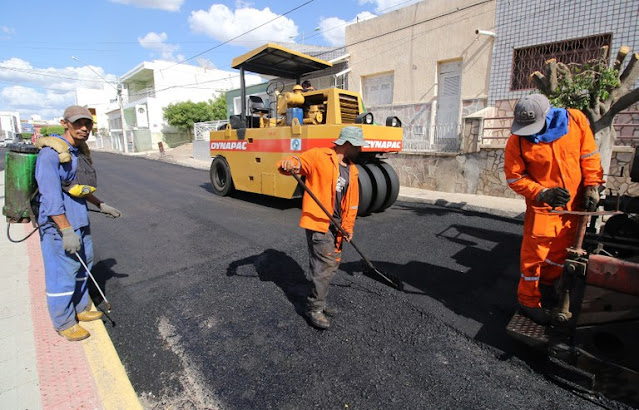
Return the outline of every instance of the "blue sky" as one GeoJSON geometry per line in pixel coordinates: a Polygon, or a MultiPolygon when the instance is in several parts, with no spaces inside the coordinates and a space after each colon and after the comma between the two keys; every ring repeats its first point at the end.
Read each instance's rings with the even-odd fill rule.
{"type": "Polygon", "coordinates": [[[0,111],[19,111],[23,120],[34,113],[45,119],[57,118],[66,106],[74,103],[75,87],[102,88],[105,82],[97,74],[112,82],[143,61],[162,59],[196,65],[202,64],[228,70],[233,57],[270,41],[286,41],[317,45],[334,46],[344,45],[344,27],[358,19],[372,18],[419,0],[286,0],[282,1],[162,0],[15,0],[4,2],[0,19],[0,111]],[[273,21],[247,34],[242,34],[273,19],[273,21]],[[236,40],[220,45],[238,36],[236,40]]]}

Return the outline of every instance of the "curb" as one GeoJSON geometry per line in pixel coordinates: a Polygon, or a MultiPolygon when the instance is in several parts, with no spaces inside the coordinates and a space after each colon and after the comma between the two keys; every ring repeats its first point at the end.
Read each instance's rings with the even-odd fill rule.
{"type": "Polygon", "coordinates": [[[434,205],[449,208],[472,212],[487,214],[499,217],[515,219],[523,221],[525,214],[522,212],[505,210],[470,204],[465,202],[452,202],[442,198],[435,199],[423,198],[417,198],[413,196],[408,196],[400,194],[397,199],[397,202],[413,203],[418,203],[430,205],[434,205]]]}

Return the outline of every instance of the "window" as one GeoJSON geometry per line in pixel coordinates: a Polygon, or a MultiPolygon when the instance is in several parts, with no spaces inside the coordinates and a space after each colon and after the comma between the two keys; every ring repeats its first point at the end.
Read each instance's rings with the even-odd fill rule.
{"type": "Polygon", "coordinates": [[[612,43],[612,35],[611,33],[594,36],[545,44],[536,46],[522,48],[514,50],[513,59],[513,68],[511,80],[511,91],[521,90],[533,88],[533,84],[529,80],[530,75],[536,71],[543,71],[546,61],[552,58],[565,64],[574,63],[582,64],[592,59],[601,57],[601,47],[606,46],[610,47],[612,43]]]}
{"type": "Polygon", "coordinates": [[[390,105],[393,101],[393,90],[394,76],[391,72],[390,74],[385,74],[367,77],[363,78],[362,89],[363,87],[363,96],[366,106],[371,106],[390,105]]]}

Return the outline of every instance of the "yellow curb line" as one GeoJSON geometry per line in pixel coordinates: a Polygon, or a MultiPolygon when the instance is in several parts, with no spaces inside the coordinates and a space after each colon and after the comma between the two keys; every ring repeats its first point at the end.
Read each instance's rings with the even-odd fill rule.
{"type": "Polygon", "coordinates": [[[105,409],[143,409],[129,379],[102,321],[96,320],[91,322],[82,322],[82,326],[91,332],[91,337],[82,341],[86,357],[89,364],[100,396],[105,409]]]}

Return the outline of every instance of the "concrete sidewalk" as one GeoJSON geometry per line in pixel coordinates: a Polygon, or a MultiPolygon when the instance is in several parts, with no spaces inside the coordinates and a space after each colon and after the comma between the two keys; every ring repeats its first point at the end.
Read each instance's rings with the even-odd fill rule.
{"type": "MultiPolygon", "coordinates": [[[[509,218],[523,219],[526,207],[524,198],[508,198],[479,195],[451,193],[401,186],[397,201],[429,204],[504,217],[509,218]]],[[[210,160],[204,161],[194,159],[192,144],[188,143],[175,148],[165,149],[164,153],[156,152],[127,154],[154,160],[164,161],[194,168],[206,170],[210,169],[210,160]]]]}
{"type": "MultiPolygon", "coordinates": [[[[53,330],[46,304],[43,261],[37,232],[21,243],[11,243],[6,235],[7,223],[2,215],[0,227],[3,233],[0,242],[0,259],[2,267],[0,271],[0,362],[3,370],[0,376],[0,409],[138,409],[142,408],[104,326],[101,321],[84,322],[83,326],[91,333],[91,337],[80,342],[68,342],[53,330]]],[[[30,224],[10,224],[10,234],[13,241],[25,238],[33,229],[30,224]]],[[[0,171],[0,192],[4,193],[4,171],[0,171]]],[[[4,195],[0,204],[4,206],[4,195]]]]}

